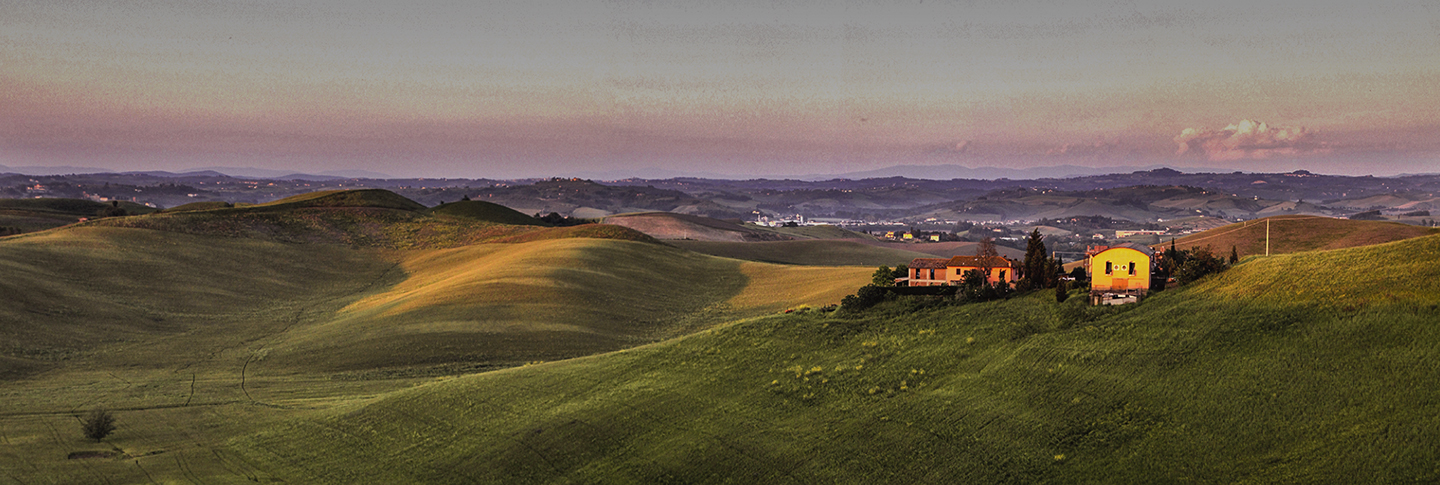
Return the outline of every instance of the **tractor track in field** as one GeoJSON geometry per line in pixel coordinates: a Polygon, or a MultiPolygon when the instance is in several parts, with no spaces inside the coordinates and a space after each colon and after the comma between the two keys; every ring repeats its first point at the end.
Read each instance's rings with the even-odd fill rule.
{"type": "Polygon", "coordinates": [[[195,394],[196,374],[195,372],[191,372],[192,376],[186,401],[183,407],[188,407],[191,403],[195,394]]]}
{"type": "Polygon", "coordinates": [[[133,460],[134,465],[146,476],[150,483],[158,485],[158,482],[156,482],[151,474],[141,465],[139,460],[133,460]]]}
{"type": "MultiPolygon", "coordinates": [[[[626,401],[617,399],[612,402],[628,409],[636,415],[665,428],[693,433],[704,437],[729,450],[736,455],[761,465],[772,465],[773,461],[763,459],[742,448],[733,441],[712,433],[666,421],[650,412],[645,411],[626,401]]],[[[796,476],[788,469],[781,467],[771,468],[788,478],[794,483],[807,483],[796,476]]],[[[698,401],[673,391],[651,388],[663,395],[669,395],[672,399],[698,401]]],[[[602,385],[601,381],[580,378],[596,387],[602,385]]],[[[753,421],[768,425],[773,424],[759,419],[748,419],[753,421]]],[[[528,386],[523,387],[532,390],[536,390],[528,386]]]]}
{"type": "Polygon", "coordinates": [[[187,460],[183,459],[183,452],[178,452],[173,454],[177,467],[185,478],[195,484],[201,484],[203,482],[193,471],[190,467],[187,460]]]}
{"type": "Polygon", "coordinates": [[[266,348],[268,341],[272,341],[287,332],[301,321],[304,315],[316,308],[342,299],[364,293],[372,289],[403,264],[397,261],[361,288],[330,297],[301,307],[290,317],[284,327],[273,333],[242,342],[240,346],[246,345],[251,342],[261,342],[258,347],[251,349],[249,355],[242,366],[240,377],[240,388],[245,397],[253,403],[273,407],[284,407],[275,404],[263,402],[253,398],[248,391],[247,380],[248,366],[253,362],[257,361],[256,356],[266,348]]]}
{"type": "MultiPolygon", "coordinates": [[[[240,400],[209,402],[193,404],[184,404],[184,403],[143,406],[113,407],[106,407],[110,411],[143,411],[163,409],[172,409],[190,406],[198,407],[203,406],[212,407],[239,404],[250,404],[250,401],[240,400]]],[[[66,410],[60,411],[53,410],[49,411],[33,411],[0,413],[0,418],[58,416],[75,417],[77,412],[73,410],[66,410]]]]}

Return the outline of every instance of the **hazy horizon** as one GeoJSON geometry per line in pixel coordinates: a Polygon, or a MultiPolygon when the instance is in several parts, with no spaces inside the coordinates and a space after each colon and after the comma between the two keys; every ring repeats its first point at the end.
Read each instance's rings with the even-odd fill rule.
{"type": "Polygon", "coordinates": [[[405,177],[521,178],[582,173],[661,171],[755,177],[856,173],[896,166],[956,166],[1025,169],[1048,166],[1213,168],[1223,170],[1371,175],[1436,172],[1440,164],[1440,27],[1440,6],[1422,2],[1213,2],[1201,8],[1180,2],[885,2],[732,2],[702,5],[658,2],[532,2],[494,6],[457,2],[386,3],[327,1],[237,4],[179,0],[165,3],[7,2],[0,32],[0,166],[88,166],[124,171],[241,167],[309,173],[356,169],[405,177]]]}

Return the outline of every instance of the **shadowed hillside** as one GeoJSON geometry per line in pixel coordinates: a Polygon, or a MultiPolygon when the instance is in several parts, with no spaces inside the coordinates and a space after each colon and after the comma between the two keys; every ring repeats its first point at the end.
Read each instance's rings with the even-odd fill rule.
{"type": "Polygon", "coordinates": [[[0,292],[7,302],[0,306],[0,354],[7,360],[0,362],[0,374],[15,374],[48,368],[86,355],[109,344],[175,336],[205,328],[238,340],[286,318],[292,302],[320,298],[329,292],[370,282],[391,264],[374,255],[331,246],[293,246],[254,240],[219,238],[105,227],[76,227],[8,238],[0,242],[0,292]],[[248,322],[247,326],[226,327],[237,319],[248,322]]]}
{"type": "Polygon", "coordinates": [[[117,201],[113,203],[107,203],[81,199],[49,198],[29,199],[0,199],[0,236],[44,230],[75,223],[82,219],[91,219],[115,214],[119,210],[126,214],[144,214],[155,212],[155,208],[127,201],[117,201]]]}
{"type": "Polygon", "coordinates": [[[324,207],[361,207],[394,209],[408,211],[420,211],[427,208],[423,205],[387,190],[379,189],[360,189],[352,190],[317,191],[289,197],[258,205],[248,206],[251,210],[264,210],[324,207]]]}
{"type": "Polygon", "coordinates": [[[545,225],[543,222],[504,206],[484,201],[477,201],[465,200],[457,202],[441,204],[430,209],[430,214],[496,223],[516,225],[545,225]]]}
{"type": "Polygon", "coordinates": [[[661,240],[685,240],[739,242],[774,241],[794,238],[772,231],[765,231],[749,228],[742,225],[701,216],[664,212],[650,212],[644,213],[609,216],[604,219],[605,223],[629,227],[661,240]]]}
{"type": "Polygon", "coordinates": [[[287,243],[338,244],[361,248],[415,249],[455,247],[490,242],[514,242],[573,237],[651,240],[642,234],[620,227],[597,225],[550,229],[534,219],[499,205],[475,200],[446,204],[430,209],[386,190],[361,190],[317,192],[292,197],[265,204],[218,207],[211,203],[191,210],[171,211],[139,217],[112,218],[85,223],[94,226],[138,228],[189,234],[267,240],[287,243]]]}

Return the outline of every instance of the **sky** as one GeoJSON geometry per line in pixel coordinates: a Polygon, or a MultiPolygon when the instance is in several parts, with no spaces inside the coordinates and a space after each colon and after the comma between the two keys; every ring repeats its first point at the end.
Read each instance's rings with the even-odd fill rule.
{"type": "Polygon", "coordinates": [[[844,173],[905,165],[1029,168],[1055,165],[1212,167],[1222,169],[1384,175],[1440,171],[1440,4],[1431,0],[1005,1],[522,1],[142,1],[0,0],[0,166],[90,166],[121,170],[182,170],[221,166],[320,172],[355,168],[406,177],[517,178],[650,169],[738,176],[844,173]]]}

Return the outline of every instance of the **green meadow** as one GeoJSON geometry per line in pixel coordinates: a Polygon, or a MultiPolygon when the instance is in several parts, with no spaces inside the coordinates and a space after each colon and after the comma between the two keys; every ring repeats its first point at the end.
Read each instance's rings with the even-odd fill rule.
{"type": "Polygon", "coordinates": [[[729,258],[770,263],[826,266],[841,265],[892,266],[909,263],[916,258],[935,258],[935,255],[914,251],[869,245],[850,239],[803,239],[803,240],[743,242],[672,240],[665,243],[699,253],[729,258]]]}
{"type": "Polygon", "coordinates": [[[289,208],[237,207],[116,219],[1,239],[0,373],[0,479],[16,483],[1208,483],[1427,483],[1440,477],[1440,234],[1346,249],[1247,258],[1223,274],[1123,307],[1089,308],[1079,290],[1061,304],[1050,291],[966,306],[924,297],[897,299],[860,312],[824,308],[867,282],[874,267],[779,265],[706,255],[658,243],[624,228],[516,226],[459,211],[416,209],[379,193],[290,201],[289,208]],[[81,438],[78,415],[99,404],[115,412],[120,429],[98,443],[81,438]]]}

